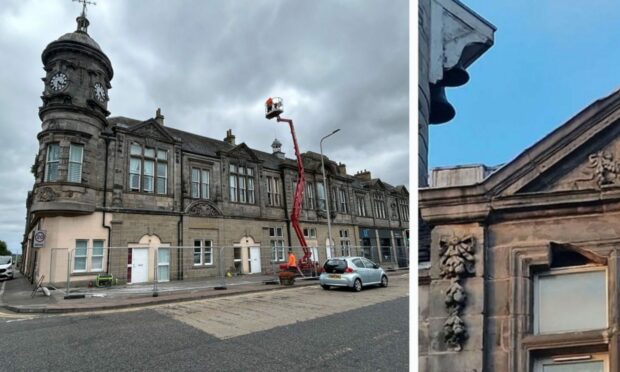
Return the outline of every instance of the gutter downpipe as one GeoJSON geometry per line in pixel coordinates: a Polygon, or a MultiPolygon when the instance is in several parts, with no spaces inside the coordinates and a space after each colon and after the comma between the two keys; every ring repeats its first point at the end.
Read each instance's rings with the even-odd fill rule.
{"type": "Polygon", "coordinates": [[[107,133],[103,132],[102,135],[105,141],[105,159],[104,176],[103,199],[103,208],[102,227],[106,228],[108,232],[107,245],[108,246],[106,264],[106,273],[110,274],[109,273],[110,265],[110,258],[111,236],[111,227],[106,225],[105,221],[107,208],[107,183],[109,160],[109,147],[110,141],[112,137],[107,133]]]}

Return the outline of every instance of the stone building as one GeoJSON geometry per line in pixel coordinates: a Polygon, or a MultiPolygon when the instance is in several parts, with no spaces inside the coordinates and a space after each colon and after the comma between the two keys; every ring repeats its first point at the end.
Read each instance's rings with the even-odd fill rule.
{"type": "Polygon", "coordinates": [[[510,162],[496,169],[479,166],[444,168],[433,172],[431,186],[420,191],[419,206],[422,218],[431,226],[431,266],[419,270],[419,365],[421,371],[503,371],[512,372],[535,371],[620,371],[620,316],[619,309],[620,264],[620,90],[608,96],[596,101],[510,162]]]}
{"type": "MultiPolygon", "coordinates": [[[[266,272],[272,262],[285,262],[285,246],[300,246],[290,224],[293,189],[297,174],[296,161],[285,157],[277,139],[268,153],[250,147],[238,142],[230,129],[222,141],[169,127],[159,108],[153,118],[133,119],[120,116],[110,117],[107,106],[113,71],[111,62],[99,46],[87,33],[89,22],[83,13],[77,18],[78,28],[50,43],[41,54],[45,71],[43,103],[38,112],[43,126],[38,136],[39,151],[32,169],[36,181],[27,199],[27,221],[23,243],[24,273],[32,279],[46,275],[46,281],[71,279],[92,280],[98,273],[109,272],[132,283],[154,279],[155,254],[157,248],[168,266],[161,273],[168,280],[215,275],[221,262],[228,268],[237,262],[241,273],[266,272]],[[231,246],[220,262],[214,262],[214,247],[231,246]],[[64,251],[67,259],[54,256],[64,251]]],[[[319,153],[303,153],[307,184],[300,223],[316,261],[322,261],[330,255],[352,253],[348,247],[360,246],[360,253],[388,266],[408,266],[408,254],[404,237],[409,224],[408,191],[405,186],[393,186],[372,177],[368,170],[351,176],[344,165],[325,158],[329,190],[324,187],[319,153]],[[334,252],[329,250],[325,204],[330,197],[334,252]]]]}

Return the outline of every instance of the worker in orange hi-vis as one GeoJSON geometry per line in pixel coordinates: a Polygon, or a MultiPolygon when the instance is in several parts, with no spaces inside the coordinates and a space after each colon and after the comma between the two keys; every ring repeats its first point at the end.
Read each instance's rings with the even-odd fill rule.
{"type": "Polygon", "coordinates": [[[268,113],[270,110],[271,112],[271,110],[273,106],[273,101],[271,97],[269,97],[266,102],[267,108],[268,113]]]}
{"type": "Polygon", "coordinates": [[[296,258],[292,250],[289,250],[288,263],[287,268],[288,266],[289,271],[297,273],[297,265],[296,258]]]}

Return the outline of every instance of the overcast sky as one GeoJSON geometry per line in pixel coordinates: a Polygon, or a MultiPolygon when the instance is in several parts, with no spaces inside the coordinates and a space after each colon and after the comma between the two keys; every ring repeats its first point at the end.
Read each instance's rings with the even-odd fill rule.
{"type": "MultiPolygon", "coordinates": [[[[341,132],[324,141],[324,153],[331,159],[345,163],[349,174],[365,169],[391,185],[409,184],[409,28],[408,23],[409,5],[407,0],[320,0],[308,1],[276,0],[211,0],[207,1],[97,0],[97,5],[88,7],[89,33],[111,60],[114,70],[108,109],[112,116],[124,116],[144,120],[155,116],[156,109],[160,106],[167,126],[222,140],[230,127],[238,142],[268,152],[275,136],[283,143],[283,150],[289,158],[294,156],[290,132],[285,124],[265,120],[263,102],[269,96],[284,97],[285,117],[293,119],[301,150],[319,152],[320,138],[339,127],[341,132]]],[[[0,168],[0,237],[14,253],[19,251],[25,224],[25,200],[35,181],[29,170],[38,150],[37,134],[41,129],[38,110],[43,89],[41,53],[48,43],[75,29],[81,5],[67,0],[3,0],[0,9],[0,51],[4,68],[0,69],[0,122],[2,126],[0,168]]]]}

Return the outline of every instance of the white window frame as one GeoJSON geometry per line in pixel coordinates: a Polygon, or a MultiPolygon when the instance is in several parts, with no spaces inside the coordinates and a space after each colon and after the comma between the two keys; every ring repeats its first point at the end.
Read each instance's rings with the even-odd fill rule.
{"type": "Polygon", "coordinates": [[[306,197],[307,203],[306,208],[309,209],[314,209],[314,196],[313,183],[311,182],[307,182],[306,185],[306,197]]]}
{"type": "Polygon", "coordinates": [[[283,231],[282,227],[269,227],[269,232],[271,251],[271,260],[274,262],[281,262],[285,261],[284,246],[283,231]]]}
{"type": "Polygon", "coordinates": [[[161,246],[157,248],[157,267],[158,265],[157,274],[157,282],[166,282],[170,281],[170,248],[166,246],[161,246]],[[169,267],[168,268],[168,278],[163,280],[160,277],[161,275],[160,271],[160,267],[164,267],[165,266],[169,267]],[[162,250],[166,250],[168,253],[168,260],[164,262],[162,262],[159,253],[162,250]]]}
{"type": "Polygon", "coordinates": [[[75,183],[82,183],[82,170],[84,151],[84,145],[71,143],[69,149],[68,169],[67,174],[67,181],[75,183]],[[72,161],[74,151],[77,151],[78,148],[80,152],[79,157],[79,161],[72,161]],[[71,177],[73,173],[77,174],[80,179],[72,179],[71,177]],[[73,172],[72,168],[76,167],[79,169],[75,172],[73,172]]]}
{"type": "Polygon", "coordinates": [[[305,238],[315,239],[316,237],[316,229],[312,227],[308,228],[304,228],[303,230],[303,233],[305,238]]]}
{"type": "Polygon", "coordinates": [[[594,329],[564,330],[550,333],[548,332],[540,333],[539,300],[539,285],[540,277],[551,276],[566,275],[589,272],[604,272],[605,300],[604,308],[605,310],[605,326],[599,329],[605,329],[609,327],[609,292],[608,281],[607,279],[609,274],[607,266],[598,266],[584,265],[582,266],[577,266],[558,268],[553,268],[544,272],[538,273],[534,276],[533,291],[533,311],[532,315],[533,325],[533,334],[538,335],[557,334],[590,331],[594,329]]]}
{"type": "Polygon", "coordinates": [[[347,201],[346,190],[342,188],[340,188],[338,192],[339,196],[340,207],[340,211],[343,213],[348,213],[348,205],[347,201]]]}
{"type": "Polygon", "coordinates": [[[543,372],[545,366],[559,366],[579,363],[601,361],[603,362],[603,372],[609,372],[609,355],[606,353],[575,353],[573,354],[564,354],[555,356],[539,358],[535,359],[533,365],[533,372],[543,372]]]}
{"type": "Polygon", "coordinates": [[[160,148],[146,146],[133,141],[129,146],[129,190],[134,192],[153,193],[161,195],[166,195],[168,191],[167,189],[168,177],[168,150],[160,148]],[[152,163],[152,172],[147,174],[146,162],[152,163]],[[131,165],[132,161],[138,161],[138,166],[136,170],[132,169],[131,165]],[[160,165],[163,165],[165,171],[161,175],[160,165]],[[132,180],[137,179],[137,185],[134,186],[132,180]],[[159,188],[160,180],[164,181],[160,184],[164,186],[159,188]]]}
{"type": "Polygon", "coordinates": [[[210,193],[210,170],[196,167],[191,167],[191,194],[192,198],[199,199],[209,199],[210,193]],[[194,177],[197,173],[197,179],[194,177]]]}
{"type": "Polygon", "coordinates": [[[356,198],[358,210],[358,215],[363,217],[367,217],[367,211],[365,203],[365,197],[362,195],[356,195],[356,198]]]}
{"type": "Polygon", "coordinates": [[[229,166],[229,195],[230,201],[245,204],[256,204],[255,195],[255,175],[254,168],[242,165],[231,163],[229,166]]]}
{"type": "Polygon", "coordinates": [[[213,248],[212,241],[207,239],[194,239],[194,249],[192,258],[193,262],[193,266],[209,266],[213,265],[213,248]],[[196,254],[199,254],[195,251],[199,247],[200,260],[199,264],[195,262],[196,254]],[[206,260],[207,252],[209,255],[209,261],[206,260]],[[199,246],[196,245],[196,242],[200,242],[199,246]]]}
{"type": "Polygon", "coordinates": [[[90,260],[91,264],[91,272],[102,272],[104,267],[104,259],[105,245],[105,241],[100,239],[94,239],[92,242],[92,247],[90,260]],[[100,267],[96,268],[94,264],[94,259],[97,258],[101,258],[101,263],[100,267]],[[95,254],[95,249],[99,249],[100,248],[101,250],[101,254],[95,254]],[[101,244],[101,246],[99,247],[95,247],[96,242],[101,244]]]}
{"type": "Polygon", "coordinates": [[[326,210],[326,200],[325,187],[323,181],[319,182],[317,182],[317,206],[319,210],[326,210]]]}
{"type": "Polygon", "coordinates": [[[75,242],[75,249],[73,252],[73,271],[74,273],[78,273],[87,272],[88,268],[88,246],[89,240],[87,239],[76,239],[75,242]],[[83,248],[78,248],[78,242],[85,242],[85,247],[82,247],[86,250],[85,251],[83,255],[78,255],[78,249],[82,249],[83,248]],[[78,258],[83,259],[84,259],[84,268],[82,269],[77,269],[77,264],[76,266],[77,260],[78,258]]]}
{"type": "Polygon", "coordinates": [[[50,143],[47,147],[46,159],[45,174],[45,182],[56,182],[58,179],[58,174],[59,170],[58,170],[60,155],[60,147],[59,143],[50,143]],[[55,176],[52,180],[50,169],[50,168],[55,167],[55,176]],[[56,157],[54,158],[50,158],[55,154],[51,151],[54,147],[56,149],[55,153],[56,157]]]}

